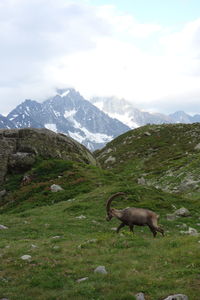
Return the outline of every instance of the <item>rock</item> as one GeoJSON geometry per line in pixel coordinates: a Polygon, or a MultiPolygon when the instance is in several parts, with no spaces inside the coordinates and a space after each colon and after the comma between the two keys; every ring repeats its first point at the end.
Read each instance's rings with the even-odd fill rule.
{"type": "Polygon", "coordinates": [[[105,266],[98,266],[94,271],[94,273],[107,274],[107,270],[106,272],[105,266]]]}
{"type": "Polygon", "coordinates": [[[147,136],[151,136],[151,133],[147,132],[144,132],[144,135],[147,136]]]}
{"type": "Polygon", "coordinates": [[[6,195],[6,190],[5,189],[1,191],[0,192],[0,199],[6,195]]]}
{"type": "Polygon", "coordinates": [[[86,216],[82,215],[78,216],[77,215],[76,219],[86,219],[86,216]]]}
{"type": "Polygon", "coordinates": [[[86,241],[82,244],[79,245],[78,248],[82,248],[86,245],[89,244],[98,242],[97,241],[97,239],[92,239],[87,241],[86,241]]]}
{"type": "Polygon", "coordinates": [[[200,143],[196,145],[194,149],[196,150],[200,150],[200,143]]]}
{"type": "Polygon", "coordinates": [[[109,163],[115,163],[116,162],[116,158],[111,156],[109,156],[105,161],[104,163],[106,164],[109,163]]]}
{"type": "Polygon", "coordinates": [[[61,238],[61,236],[53,236],[52,239],[57,239],[61,238]]]}
{"type": "Polygon", "coordinates": [[[64,190],[63,189],[61,186],[54,184],[52,185],[51,185],[50,189],[52,192],[56,192],[64,190]]]}
{"type": "Polygon", "coordinates": [[[187,234],[193,236],[198,236],[199,234],[197,230],[191,227],[189,227],[188,231],[181,231],[182,234],[187,234]]]}
{"type": "Polygon", "coordinates": [[[81,278],[77,280],[78,283],[88,280],[88,277],[83,277],[85,278],[81,278]]]}
{"type": "Polygon", "coordinates": [[[5,225],[0,224],[0,230],[8,229],[8,227],[4,226],[5,225]]]}
{"type": "Polygon", "coordinates": [[[189,299],[186,295],[182,294],[174,294],[176,295],[171,295],[164,299],[162,300],[189,300],[189,299]]]}
{"type": "Polygon", "coordinates": [[[31,175],[27,174],[25,174],[22,179],[21,184],[22,186],[27,185],[32,182],[33,179],[31,175]]]}
{"type": "Polygon", "coordinates": [[[45,159],[50,158],[57,158],[67,160],[82,162],[93,165],[97,165],[97,161],[92,154],[88,149],[71,138],[67,136],[53,132],[47,129],[43,128],[34,129],[32,128],[24,128],[22,129],[0,129],[0,183],[4,182],[7,174],[10,170],[14,170],[21,173],[30,169],[36,161],[37,157],[41,157],[45,159]]]}
{"type": "Polygon", "coordinates": [[[22,258],[20,259],[25,260],[30,260],[32,257],[29,255],[24,255],[20,257],[22,258]]]}
{"type": "Polygon", "coordinates": [[[138,178],[138,181],[137,179],[138,184],[143,185],[147,184],[146,183],[146,179],[145,181],[144,177],[140,177],[142,178],[138,178]]]}
{"type": "Polygon", "coordinates": [[[191,215],[188,209],[187,209],[183,207],[179,209],[174,212],[175,215],[183,217],[187,217],[191,215]]]}
{"type": "Polygon", "coordinates": [[[145,298],[144,293],[141,292],[136,294],[135,295],[136,300],[145,300],[145,298]]]}
{"type": "Polygon", "coordinates": [[[178,218],[177,217],[175,214],[168,214],[166,215],[167,219],[167,220],[172,221],[173,221],[178,218]]]}

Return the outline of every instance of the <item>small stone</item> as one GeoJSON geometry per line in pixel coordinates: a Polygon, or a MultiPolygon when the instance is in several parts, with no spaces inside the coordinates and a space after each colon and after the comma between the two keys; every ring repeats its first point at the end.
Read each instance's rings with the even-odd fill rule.
{"type": "Polygon", "coordinates": [[[86,216],[82,215],[75,217],[78,219],[86,219],[86,216]]]}
{"type": "Polygon", "coordinates": [[[31,246],[32,248],[36,248],[39,247],[33,244],[31,246]]]}
{"type": "Polygon", "coordinates": [[[107,274],[107,270],[106,272],[105,266],[98,266],[94,271],[94,273],[107,274]]]}
{"type": "Polygon", "coordinates": [[[0,192],[0,197],[2,197],[6,195],[6,190],[5,189],[1,191],[0,192]]]}
{"type": "Polygon", "coordinates": [[[145,300],[144,293],[140,292],[141,293],[137,293],[135,296],[136,300],[145,300]]]}
{"type": "Polygon", "coordinates": [[[166,216],[168,221],[173,221],[177,219],[177,216],[174,214],[167,214],[166,216]]]}
{"type": "Polygon", "coordinates": [[[54,184],[53,185],[52,184],[50,188],[52,192],[56,192],[64,190],[63,189],[61,186],[54,184]]]}
{"type": "Polygon", "coordinates": [[[142,178],[138,178],[137,182],[138,180],[138,184],[143,185],[147,184],[146,183],[146,181],[144,177],[140,177],[142,178]]]}
{"type": "Polygon", "coordinates": [[[0,224],[0,229],[2,230],[7,229],[9,228],[5,226],[0,224]]]}
{"type": "Polygon", "coordinates": [[[61,236],[53,236],[52,239],[57,239],[61,238],[61,236]]]}
{"type": "Polygon", "coordinates": [[[179,209],[174,212],[174,214],[178,216],[187,217],[191,215],[188,209],[185,208],[183,207],[179,209]]]}
{"type": "Polygon", "coordinates": [[[164,299],[162,300],[189,300],[187,296],[183,294],[174,294],[176,295],[171,295],[164,299]]]}
{"type": "Polygon", "coordinates": [[[195,229],[191,227],[189,227],[188,231],[188,235],[189,234],[193,236],[195,236],[199,235],[198,231],[195,229]]]}
{"type": "Polygon", "coordinates": [[[111,229],[112,231],[116,231],[117,229],[117,227],[112,227],[111,229]]]}
{"type": "Polygon", "coordinates": [[[180,231],[180,233],[184,234],[188,234],[192,236],[199,236],[199,234],[197,230],[191,227],[189,227],[188,231],[180,231]]]}
{"type": "Polygon", "coordinates": [[[81,278],[77,280],[78,283],[88,280],[88,277],[83,277],[85,278],[81,278]]]}
{"type": "Polygon", "coordinates": [[[61,248],[59,246],[55,246],[54,245],[53,249],[57,250],[61,248]]]}
{"type": "Polygon", "coordinates": [[[29,255],[24,255],[20,257],[22,258],[20,259],[25,260],[30,260],[32,257],[29,255]]]}

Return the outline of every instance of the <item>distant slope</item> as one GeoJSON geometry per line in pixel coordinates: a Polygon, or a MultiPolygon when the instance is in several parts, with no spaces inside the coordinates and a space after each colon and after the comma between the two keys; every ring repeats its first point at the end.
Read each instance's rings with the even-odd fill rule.
{"type": "Polygon", "coordinates": [[[200,123],[193,124],[148,125],[128,132],[120,136],[109,143],[101,150],[95,152],[96,157],[104,168],[111,169],[117,173],[126,174],[127,178],[131,178],[140,184],[151,185],[169,192],[192,194],[197,196],[200,191],[200,181],[199,177],[200,171],[200,123]]]}
{"type": "Polygon", "coordinates": [[[191,116],[182,111],[178,111],[174,113],[167,115],[159,113],[151,113],[139,110],[140,109],[135,108],[133,104],[129,102],[124,99],[120,99],[116,97],[93,97],[90,101],[99,108],[110,116],[115,118],[121,121],[125,124],[133,129],[147,124],[182,123],[189,123],[200,122],[200,115],[191,116]]]}

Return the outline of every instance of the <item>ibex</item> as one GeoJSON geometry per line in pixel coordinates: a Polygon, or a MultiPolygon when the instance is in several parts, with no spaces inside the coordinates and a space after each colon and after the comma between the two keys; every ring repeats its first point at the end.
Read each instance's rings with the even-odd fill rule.
{"type": "Polygon", "coordinates": [[[125,193],[121,192],[117,192],[119,193],[114,194],[108,199],[106,204],[107,216],[107,221],[111,221],[112,217],[116,217],[118,219],[122,222],[117,229],[117,234],[121,228],[125,226],[129,226],[131,232],[132,231],[133,233],[133,229],[134,225],[144,226],[148,226],[153,234],[155,238],[158,231],[159,232],[164,236],[164,230],[160,227],[158,225],[158,221],[159,215],[152,211],[147,209],[139,208],[131,207],[133,208],[126,208],[122,210],[118,210],[114,208],[111,208],[111,203],[115,197],[123,195],[125,195],[125,193]]]}

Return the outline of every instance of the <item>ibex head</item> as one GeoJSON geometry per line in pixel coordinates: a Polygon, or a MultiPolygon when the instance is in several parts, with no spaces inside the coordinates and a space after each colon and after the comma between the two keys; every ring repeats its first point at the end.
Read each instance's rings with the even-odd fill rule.
{"type": "Polygon", "coordinates": [[[107,215],[106,220],[109,221],[113,218],[111,217],[114,217],[113,211],[114,213],[115,209],[110,208],[112,200],[116,197],[121,195],[125,195],[125,193],[123,192],[119,192],[114,194],[107,200],[106,205],[107,215]]]}

